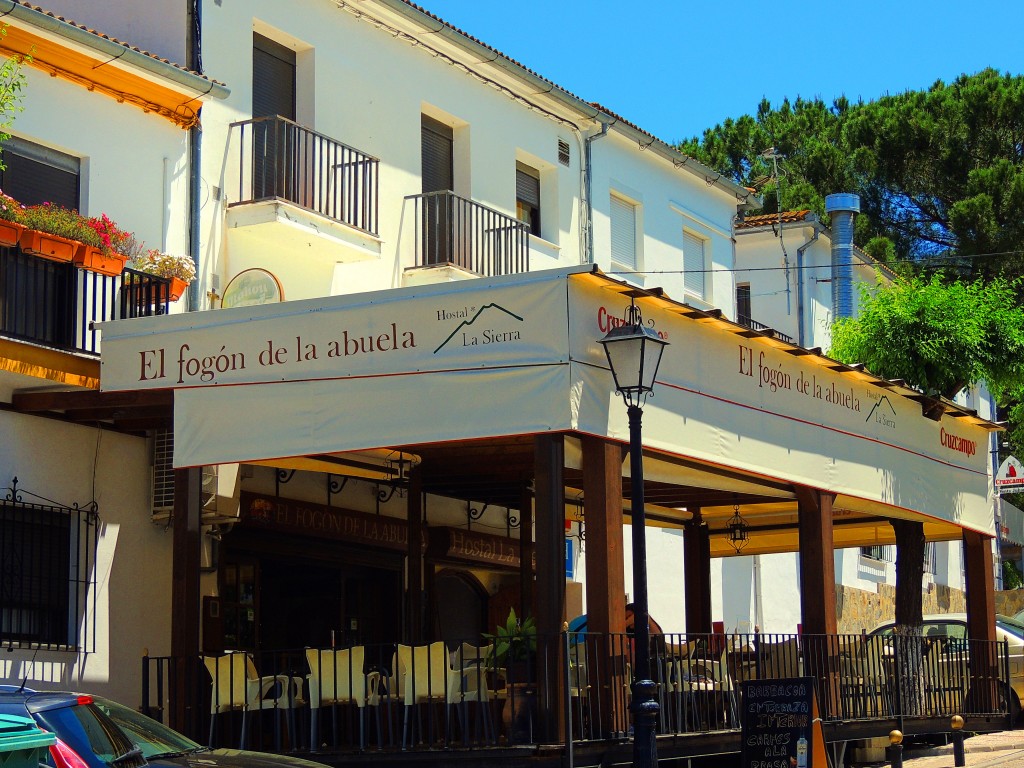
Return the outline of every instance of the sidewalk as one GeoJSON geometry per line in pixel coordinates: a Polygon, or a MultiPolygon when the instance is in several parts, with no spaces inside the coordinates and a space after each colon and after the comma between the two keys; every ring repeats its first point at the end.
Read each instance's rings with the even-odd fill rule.
{"type": "MultiPolygon", "coordinates": [[[[1013,730],[972,736],[965,739],[965,765],[971,768],[984,768],[996,766],[1024,766],[1024,730],[1013,730]]],[[[937,747],[909,748],[904,750],[903,763],[906,768],[954,768],[953,744],[937,747]]]]}

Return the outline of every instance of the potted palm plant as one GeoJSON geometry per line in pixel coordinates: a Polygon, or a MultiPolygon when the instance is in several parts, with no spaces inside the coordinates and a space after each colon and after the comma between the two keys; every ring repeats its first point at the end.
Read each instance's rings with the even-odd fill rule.
{"type": "Polygon", "coordinates": [[[495,633],[483,635],[493,643],[492,655],[494,668],[504,669],[507,682],[506,706],[503,710],[503,720],[513,742],[532,742],[533,724],[536,718],[537,692],[535,681],[537,640],[536,626],[532,616],[521,620],[511,608],[506,623],[497,625],[495,633]]]}

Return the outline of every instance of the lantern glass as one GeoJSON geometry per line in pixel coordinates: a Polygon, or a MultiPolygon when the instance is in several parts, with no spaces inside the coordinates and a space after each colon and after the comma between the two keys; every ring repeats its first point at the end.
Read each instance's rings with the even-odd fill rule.
{"type": "Polygon", "coordinates": [[[668,342],[660,338],[654,330],[641,325],[623,325],[609,331],[601,342],[604,346],[616,385],[616,390],[627,396],[650,392],[653,388],[663,351],[668,342]]]}

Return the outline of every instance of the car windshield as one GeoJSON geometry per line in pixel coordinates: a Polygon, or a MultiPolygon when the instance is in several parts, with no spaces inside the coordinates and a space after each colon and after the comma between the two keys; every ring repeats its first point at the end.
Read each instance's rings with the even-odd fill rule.
{"type": "Polygon", "coordinates": [[[1003,630],[1024,640],[1024,623],[1017,618],[1012,618],[1008,616],[1001,615],[997,615],[996,620],[996,625],[1003,630]]]}
{"type": "Polygon", "coordinates": [[[131,741],[141,749],[145,758],[150,759],[155,757],[199,751],[205,748],[181,734],[158,722],[127,707],[99,697],[94,697],[94,705],[106,714],[127,736],[131,741]]]}

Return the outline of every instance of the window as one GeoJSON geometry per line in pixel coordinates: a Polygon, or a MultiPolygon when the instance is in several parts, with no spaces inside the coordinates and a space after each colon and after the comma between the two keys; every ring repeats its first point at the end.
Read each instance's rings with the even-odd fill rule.
{"type": "MultiPolygon", "coordinates": [[[[88,616],[87,603],[95,585],[96,538],[92,512],[68,508],[0,500],[0,643],[7,645],[35,645],[51,647],[79,647],[87,651],[91,650],[91,633],[79,634],[84,624],[83,617],[88,616]]],[[[11,495],[15,498],[30,494],[20,491],[11,495]]]]}
{"type": "Polygon", "coordinates": [[[875,545],[871,546],[861,547],[860,552],[862,557],[883,562],[894,562],[893,553],[894,547],[887,545],[875,545]]]}
{"type": "Polygon", "coordinates": [[[541,236],[540,177],[538,171],[520,162],[516,162],[516,217],[527,226],[530,233],[536,236],[541,236]]]}
{"type": "Polygon", "coordinates": [[[611,258],[616,263],[631,268],[637,268],[637,253],[636,242],[637,238],[636,205],[615,195],[611,195],[610,212],[611,236],[611,258]]]}
{"type": "Polygon", "coordinates": [[[688,293],[703,298],[705,294],[705,240],[690,232],[684,230],[683,237],[684,290],[688,293]]]}
{"type": "Polygon", "coordinates": [[[737,322],[744,325],[748,325],[752,317],[751,302],[751,288],[749,283],[737,284],[736,289],[736,302],[737,322]]]}
{"type": "Polygon", "coordinates": [[[49,202],[77,210],[80,206],[79,182],[80,172],[80,159],[13,136],[4,143],[2,155],[6,169],[0,172],[0,189],[26,206],[49,202]]]}

